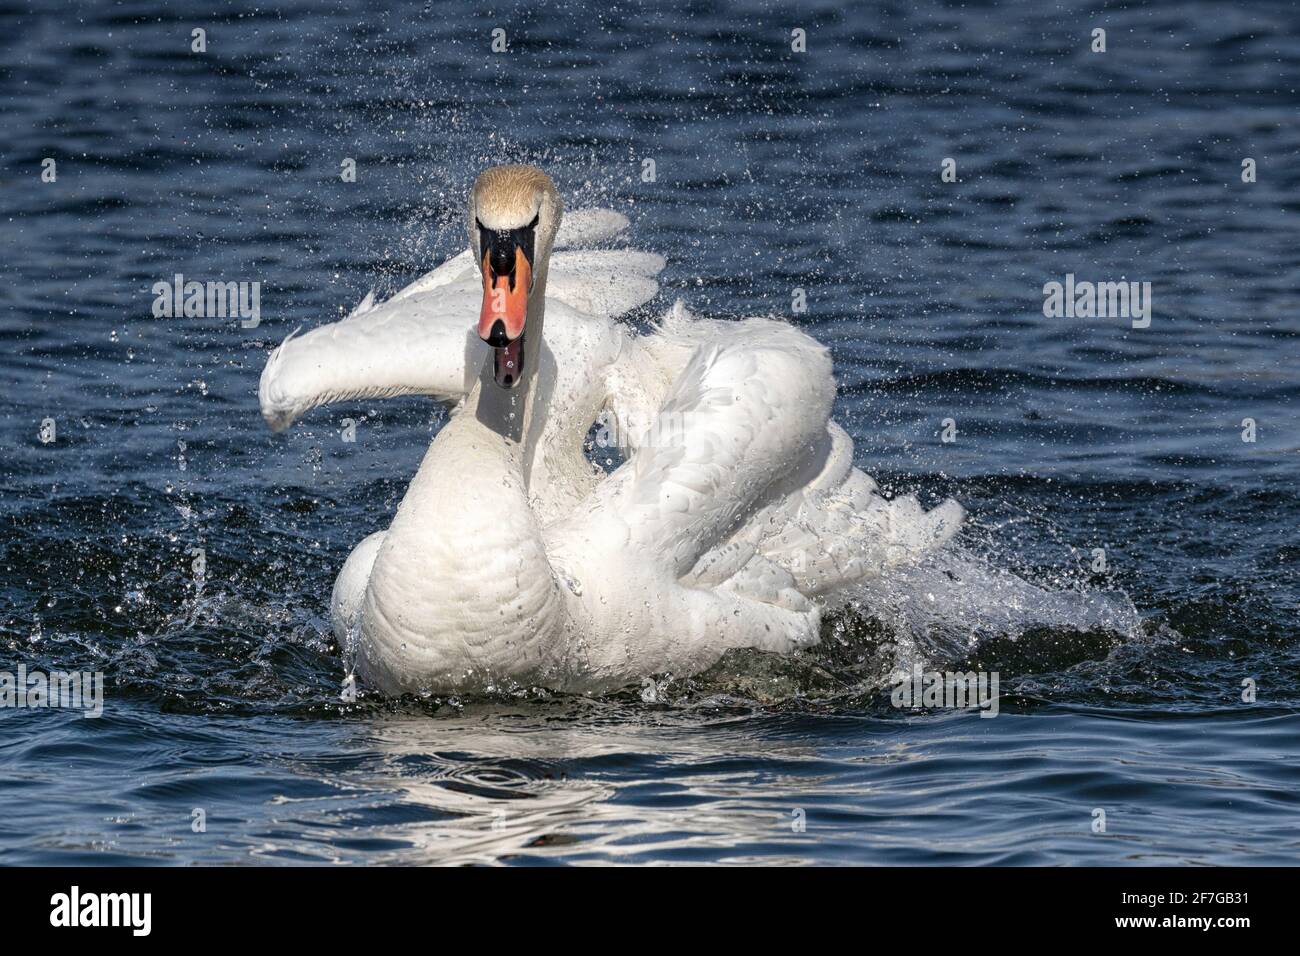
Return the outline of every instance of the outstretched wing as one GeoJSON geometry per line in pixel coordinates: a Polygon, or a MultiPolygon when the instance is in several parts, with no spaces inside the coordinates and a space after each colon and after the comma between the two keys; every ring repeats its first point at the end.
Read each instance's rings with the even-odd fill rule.
{"type": "Polygon", "coordinates": [[[413,394],[453,397],[468,391],[467,369],[480,367],[488,347],[477,338],[467,318],[475,307],[474,288],[459,282],[452,286],[387,301],[301,335],[292,334],[271,353],[260,380],[259,399],[263,416],[272,429],[280,432],[313,407],[343,400],[413,394]]]}
{"type": "MultiPolygon", "coordinates": [[[[452,258],[378,305],[369,294],[347,318],[286,339],[271,355],[260,379],[259,396],[263,416],[274,431],[283,430],[313,407],[342,400],[416,394],[455,399],[467,393],[487,356],[487,348],[473,331],[482,293],[475,263],[467,251],[452,258]]],[[[612,240],[628,226],[628,219],[617,212],[596,209],[573,212],[563,220],[552,259],[546,296],[593,316],[613,317],[651,299],[657,291],[655,277],[665,264],[661,257],[637,251],[575,248],[612,240]]]]}

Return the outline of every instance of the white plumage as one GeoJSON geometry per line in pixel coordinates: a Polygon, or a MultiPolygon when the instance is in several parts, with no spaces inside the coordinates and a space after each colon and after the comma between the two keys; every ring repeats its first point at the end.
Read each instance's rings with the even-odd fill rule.
{"type": "Polygon", "coordinates": [[[789,324],[767,318],[732,322],[695,319],[679,301],[652,334],[636,335],[615,317],[655,296],[662,258],[640,251],[581,248],[617,237],[628,221],[607,209],[571,213],[560,228],[543,220],[537,255],[536,315],[530,309],[527,335],[545,328],[528,384],[506,392],[480,371],[491,364],[490,350],[473,329],[483,289],[472,253],[458,255],[381,304],[368,297],[345,319],[287,339],[269,358],[259,392],[264,418],[278,431],[315,406],[345,399],[419,393],[459,401],[456,413],[434,439],[389,528],[360,542],[337,577],[332,603],[336,631],[364,680],[386,692],[458,692],[519,684],[573,691],[607,691],[657,673],[696,673],[734,646],[785,652],[817,642],[822,608],[848,583],[917,559],[955,534],[963,514],[954,501],[926,514],[912,497],[886,501],[852,461],[852,440],[829,419],[835,388],[828,350],[789,324]],[[627,460],[608,477],[586,460],[582,442],[599,417],[627,460]]]}

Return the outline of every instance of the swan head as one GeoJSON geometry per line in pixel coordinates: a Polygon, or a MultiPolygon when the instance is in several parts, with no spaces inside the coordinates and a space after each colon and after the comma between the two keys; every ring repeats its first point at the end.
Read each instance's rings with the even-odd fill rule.
{"type": "Polygon", "coordinates": [[[514,388],[521,379],[525,354],[523,344],[530,303],[540,275],[544,277],[551,249],[562,215],[562,202],[549,176],[538,168],[522,165],[505,165],[488,168],[478,176],[469,199],[469,245],[483,277],[483,300],[478,325],[478,335],[493,348],[494,378],[499,387],[514,388]]]}

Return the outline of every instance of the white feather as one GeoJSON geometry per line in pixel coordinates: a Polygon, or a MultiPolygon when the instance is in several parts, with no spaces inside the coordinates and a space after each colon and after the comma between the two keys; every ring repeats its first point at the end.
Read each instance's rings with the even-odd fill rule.
{"type": "Polygon", "coordinates": [[[480,421],[478,373],[488,352],[473,330],[482,292],[474,259],[465,251],[380,304],[369,294],[346,319],[286,339],[269,357],[259,391],[263,414],[277,431],[314,406],[345,399],[415,393],[461,399],[465,405],[434,440],[388,531],[364,539],[340,573],[331,602],[340,641],[356,651],[359,674],[385,691],[475,689],[512,681],[582,691],[608,689],[663,671],[684,674],[709,666],[731,646],[786,652],[818,641],[821,611],[846,584],[915,560],[947,542],[960,526],[963,511],[954,501],[926,513],[913,497],[884,500],[870,477],[855,468],[849,435],[829,419],[836,388],[828,350],[797,328],[775,319],[699,320],[678,300],[648,335],[634,335],[614,318],[654,297],[663,259],[647,252],[573,247],[606,242],[626,229],[626,218],[609,210],[587,210],[565,218],[549,265],[543,350],[531,401],[540,402],[541,425],[515,444],[480,421]],[[606,478],[584,459],[581,443],[599,413],[628,460],[606,478]]]}

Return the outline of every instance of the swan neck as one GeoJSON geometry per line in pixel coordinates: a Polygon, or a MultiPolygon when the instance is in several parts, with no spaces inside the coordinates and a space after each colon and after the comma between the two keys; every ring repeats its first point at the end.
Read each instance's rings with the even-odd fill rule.
{"type": "Polygon", "coordinates": [[[484,427],[522,446],[521,460],[528,463],[541,434],[540,424],[545,410],[538,407],[539,377],[543,360],[543,331],[545,316],[545,299],[548,265],[547,259],[539,259],[539,266],[529,299],[523,346],[523,369],[518,383],[512,388],[503,388],[495,382],[493,356],[489,353],[480,371],[478,382],[468,397],[465,411],[484,427]]]}

